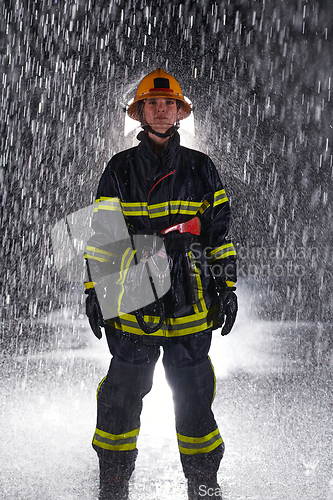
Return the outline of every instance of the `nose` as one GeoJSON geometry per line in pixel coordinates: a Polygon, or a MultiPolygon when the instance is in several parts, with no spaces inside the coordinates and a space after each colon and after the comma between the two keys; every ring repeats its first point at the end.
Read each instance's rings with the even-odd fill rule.
{"type": "Polygon", "coordinates": [[[158,101],[157,106],[157,111],[160,112],[164,112],[165,110],[165,105],[164,101],[158,101]]]}

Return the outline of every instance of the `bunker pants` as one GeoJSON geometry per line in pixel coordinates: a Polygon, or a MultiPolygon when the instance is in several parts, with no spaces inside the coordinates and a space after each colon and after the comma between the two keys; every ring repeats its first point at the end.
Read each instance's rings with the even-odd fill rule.
{"type": "Polygon", "coordinates": [[[168,339],[160,345],[147,345],[142,342],[135,342],[118,336],[111,328],[107,328],[106,333],[112,359],[108,373],[99,386],[97,396],[97,425],[93,440],[93,446],[99,456],[100,466],[125,479],[129,479],[134,469],[137,455],[137,440],[140,428],[140,418],[143,397],[151,390],[155,365],[163,348],[163,363],[167,380],[173,395],[177,436],[181,462],[186,478],[216,474],[224,451],[224,444],[219,432],[211,407],[215,392],[215,376],[208,354],[211,342],[211,332],[190,338],[168,339]]]}

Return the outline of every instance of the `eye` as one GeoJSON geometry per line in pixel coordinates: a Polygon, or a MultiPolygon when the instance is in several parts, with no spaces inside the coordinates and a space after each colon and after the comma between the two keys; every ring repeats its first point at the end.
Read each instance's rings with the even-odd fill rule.
{"type": "Polygon", "coordinates": [[[156,100],[150,100],[149,99],[148,104],[152,105],[156,105],[156,100]]]}
{"type": "Polygon", "coordinates": [[[173,100],[167,100],[166,103],[167,105],[171,105],[175,104],[175,101],[173,100]]]}

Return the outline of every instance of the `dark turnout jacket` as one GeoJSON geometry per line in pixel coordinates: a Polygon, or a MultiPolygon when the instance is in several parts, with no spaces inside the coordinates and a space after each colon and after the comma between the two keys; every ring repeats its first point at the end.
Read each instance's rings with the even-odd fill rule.
{"type": "MultiPolygon", "coordinates": [[[[88,265],[95,269],[94,276],[86,285],[88,289],[96,284],[97,277],[114,271],[115,262],[120,275],[116,285],[126,286],[126,270],[138,262],[138,250],[131,247],[123,227],[117,227],[115,216],[121,209],[129,234],[156,235],[163,239],[170,266],[171,286],[162,299],[165,315],[162,326],[148,337],[157,340],[163,337],[178,337],[196,334],[216,328],[219,311],[215,281],[231,286],[236,280],[236,254],[233,244],[227,239],[230,217],[230,209],[227,197],[214,164],[206,154],[180,146],[178,131],[170,139],[160,158],[150,147],[147,134],[143,131],[138,135],[139,145],[113,156],[101,177],[98,189],[92,226],[96,234],[88,242],[86,254],[88,265]],[[200,235],[172,232],[162,236],[161,231],[171,226],[189,221],[195,217],[199,217],[201,228],[200,235]]],[[[134,311],[122,313],[121,302],[118,296],[119,316],[107,319],[108,323],[123,334],[138,336],[147,335],[139,325],[134,311]]],[[[155,303],[143,308],[144,320],[152,326],[159,322],[159,312],[155,303]]]]}

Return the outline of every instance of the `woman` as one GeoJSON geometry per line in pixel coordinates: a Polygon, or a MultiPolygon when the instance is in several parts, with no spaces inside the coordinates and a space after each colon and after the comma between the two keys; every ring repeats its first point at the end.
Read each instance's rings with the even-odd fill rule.
{"type": "MultiPolygon", "coordinates": [[[[165,373],[173,394],[178,442],[182,466],[188,482],[188,499],[221,498],[216,475],[225,449],[211,407],[215,392],[214,373],[208,355],[213,330],[223,325],[222,336],[230,332],[237,314],[237,299],[233,291],[236,280],[236,254],[232,243],[226,239],[229,227],[230,209],[226,194],[212,161],[205,154],[181,146],[178,131],[179,121],[190,114],[191,108],[184,98],[178,82],[162,69],[157,69],[141,80],[134,100],[127,110],[130,117],[140,121],[143,131],[138,135],[139,145],[115,155],[106,167],[99,184],[93,226],[95,234],[89,242],[86,253],[89,275],[87,284],[87,312],[94,334],[101,336],[100,326],[104,326],[112,358],[109,371],[98,390],[97,425],[93,441],[100,463],[100,499],[128,499],[128,485],[137,454],[136,442],[139,431],[142,399],[151,389],[154,368],[162,347],[165,373]],[[158,294],[158,280],[154,280],[150,271],[164,252],[167,256],[170,285],[168,291],[158,294]],[[138,269],[147,271],[154,299],[143,307],[140,301],[146,292],[137,281],[138,269]],[[118,276],[111,287],[104,276],[118,276]],[[119,224],[119,213],[123,216],[128,233],[119,224]],[[134,295],[132,311],[128,297],[134,295]],[[114,300],[115,307],[108,309],[108,304],[114,300]],[[106,313],[116,308],[117,313],[106,313]],[[149,243],[143,246],[142,238],[149,243]]],[[[160,265],[159,277],[167,278],[160,265]]]]}

